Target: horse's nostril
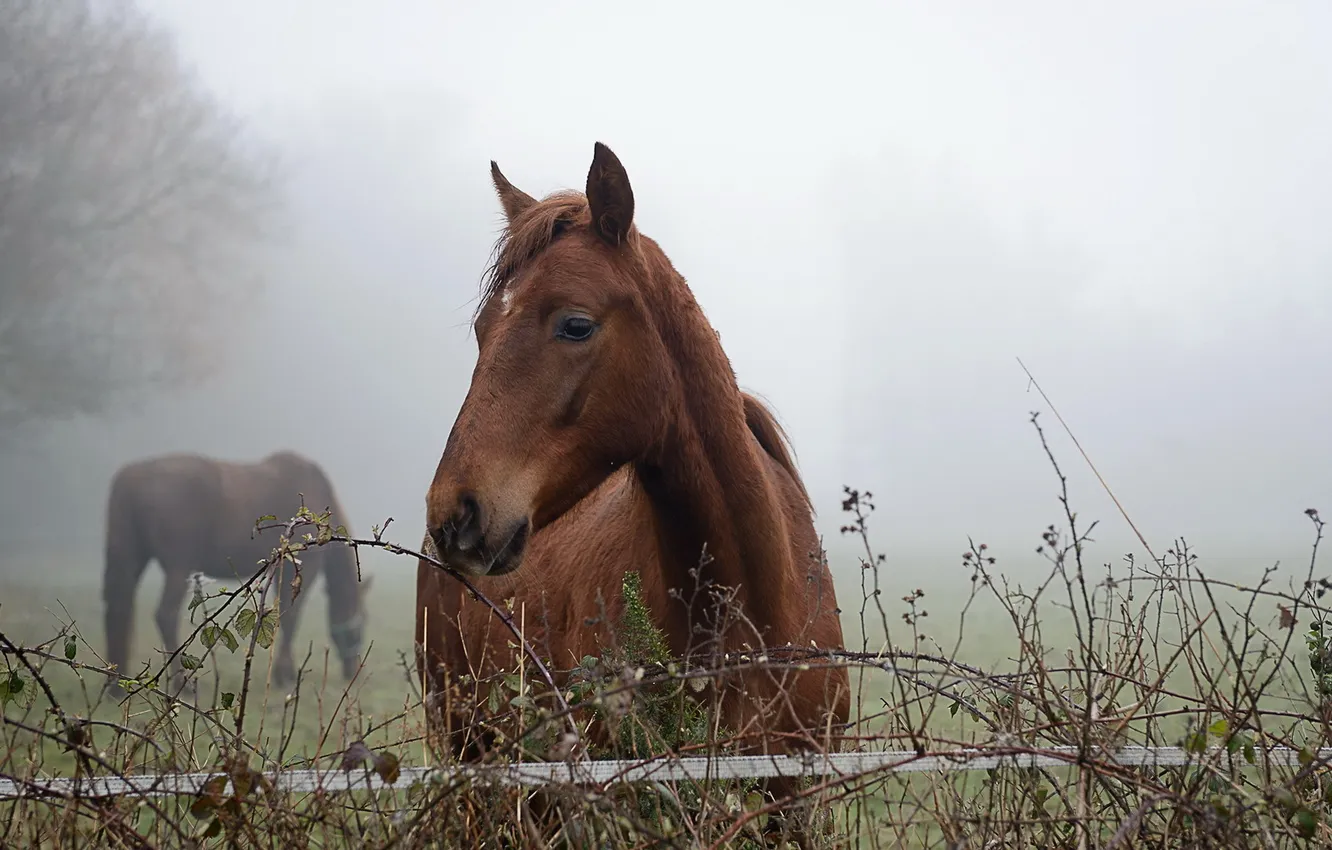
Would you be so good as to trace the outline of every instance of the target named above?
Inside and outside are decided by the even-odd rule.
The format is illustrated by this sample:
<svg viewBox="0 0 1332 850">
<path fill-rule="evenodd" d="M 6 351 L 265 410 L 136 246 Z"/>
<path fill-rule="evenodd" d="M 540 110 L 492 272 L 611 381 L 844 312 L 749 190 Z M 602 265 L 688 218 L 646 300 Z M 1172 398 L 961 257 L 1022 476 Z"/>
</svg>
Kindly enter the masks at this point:
<svg viewBox="0 0 1332 850">
<path fill-rule="evenodd" d="M 452 543 L 453 531 L 450 523 L 445 523 L 431 530 L 432 540 L 437 551 L 441 553 L 449 549 Z"/>
<path fill-rule="evenodd" d="M 481 510 L 479 504 L 471 494 L 466 494 L 460 499 L 461 505 L 455 520 L 456 540 L 458 548 L 465 551 L 474 549 L 480 541 L 482 536 Z"/>
</svg>

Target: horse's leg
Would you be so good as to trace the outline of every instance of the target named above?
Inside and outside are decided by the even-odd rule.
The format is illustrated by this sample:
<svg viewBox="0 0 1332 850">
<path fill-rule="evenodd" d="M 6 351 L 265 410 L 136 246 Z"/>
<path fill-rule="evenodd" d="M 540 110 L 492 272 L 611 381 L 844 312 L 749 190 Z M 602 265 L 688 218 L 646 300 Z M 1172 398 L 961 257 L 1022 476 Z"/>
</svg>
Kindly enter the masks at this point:
<svg viewBox="0 0 1332 850">
<path fill-rule="evenodd" d="M 118 700 L 126 694 L 117 677 L 129 677 L 128 665 L 134 626 L 135 597 L 144 564 L 137 552 L 108 545 L 103 593 L 104 607 L 104 626 L 107 643 L 107 659 L 117 675 L 108 678 L 105 688 L 109 695 Z"/>
<path fill-rule="evenodd" d="M 163 648 L 169 655 L 179 648 L 179 624 L 180 614 L 187 591 L 187 577 L 184 572 L 172 569 L 163 562 L 164 585 L 155 616 L 157 626 L 163 641 Z M 178 658 L 170 666 L 168 682 L 179 678 L 183 671 Z"/>
<path fill-rule="evenodd" d="M 301 613 L 315 575 L 315 570 L 302 570 L 302 591 L 293 599 L 292 581 L 295 575 L 295 567 L 291 562 L 283 560 L 279 582 L 280 615 L 277 654 L 274 666 L 274 684 L 281 688 L 285 688 L 293 683 L 296 677 L 293 648 Z"/>
</svg>

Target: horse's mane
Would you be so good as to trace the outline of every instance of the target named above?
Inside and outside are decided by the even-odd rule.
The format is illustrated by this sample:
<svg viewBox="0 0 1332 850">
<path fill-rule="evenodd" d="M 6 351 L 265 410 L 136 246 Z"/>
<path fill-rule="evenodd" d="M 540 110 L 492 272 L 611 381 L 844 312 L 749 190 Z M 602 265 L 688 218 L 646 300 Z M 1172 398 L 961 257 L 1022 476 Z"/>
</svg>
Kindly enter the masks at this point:
<svg viewBox="0 0 1332 850">
<path fill-rule="evenodd" d="M 490 300 L 501 292 L 521 269 L 554 240 L 556 222 L 590 223 L 590 208 L 586 196 L 581 192 L 565 190 L 553 194 L 533 204 L 506 227 L 494 245 L 491 262 L 483 276 L 481 292 L 477 310 L 478 315 Z"/>
<path fill-rule="evenodd" d="M 741 391 L 747 425 L 765 451 L 782 467 L 788 472 L 798 488 L 804 502 L 812 511 L 813 503 L 795 465 L 788 436 L 773 414 L 761 400 L 747 392 Z"/>
</svg>

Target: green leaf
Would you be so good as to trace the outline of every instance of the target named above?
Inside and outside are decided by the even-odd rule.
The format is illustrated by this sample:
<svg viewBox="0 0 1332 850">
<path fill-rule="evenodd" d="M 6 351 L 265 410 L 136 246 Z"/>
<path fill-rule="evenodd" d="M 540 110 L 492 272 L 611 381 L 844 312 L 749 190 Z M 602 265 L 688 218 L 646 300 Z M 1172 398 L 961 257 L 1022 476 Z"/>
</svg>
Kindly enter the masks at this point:
<svg viewBox="0 0 1332 850">
<path fill-rule="evenodd" d="M 1207 730 L 1214 736 L 1219 737 L 1223 737 L 1226 733 L 1228 729 L 1228 721 L 1224 718 L 1220 718 L 1211 725 Z"/>
<path fill-rule="evenodd" d="M 1314 761 L 1314 756 L 1307 746 L 1301 748 L 1297 756 L 1299 763 L 1302 767 L 1306 767 Z"/>
<path fill-rule="evenodd" d="M 1184 747 L 1187 752 L 1198 753 L 1202 753 L 1206 751 L 1206 735 L 1200 731 L 1197 731 L 1188 736 L 1185 741 Z"/>
<path fill-rule="evenodd" d="M 66 638 L 64 649 L 64 655 L 67 660 L 74 660 L 77 654 L 77 637 L 72 635 Z"/>
<path fill-rule="evenodd" d="M 1243 747 L 1243 756 L 1250 765 L 1254 765 L 1256 760 L 1256 752 L 1253 744 L 1251 741 L 1245 743 Z"/>
<path fill-rule="evenodd" d="M 220 633 L 220 637 L 222 641 L 232 653 L 237 651 L 239 647 L 238 639 L 229 629 L 223 628 Z"/>
<path fill-rule="evenodd" d="M 273 643 L 277 625 L 277 612 L 272 610 L 265 612 L 257 627 L 256 631 L 258 636 L 256 641 L 265 649 L 271 647 Z"/>
<path fill-rule="evenodd" d="M 202 644 L 207 648 L 213 648 L 218 640 L 219 634 L 219 630 L 214 624 L 210 624 L 203 627 L 200 636 Z"/>
<path fill-rule="evenodd" d="M 26 683 L 15 670 L 7 675 L 0 674 L 0 708 L 22 694 Z"/>
<path fill-rule="evenodd" d="M 1293 794 L 1289 789 L 1282 787 L 1274 789 L 1271 793 L 1271 797 L 1276 804 L 1288 811 L 1295 808 L 1297 803 Z"/>
<path fill-rule="evenodd" d="M 196 584 L 191 601 L 188 606 L 188 611 L 192 611 L 203 603 L 205 600 L 201 587 Z"/>
<path fill-rule="evenodd" d="M 746 811 L 752 813 L 763 807 L 764 800 L 762 794 L 757 791 L 752 791 L 746 795 L 743 804 Z"/>
<path fill-rule="evenodd" d="M 961 707 L 960 702 L 955 701 L 950 705 L 949 710 L 950 716 L 956 716 Z"/>
<path fill-rule="evenodd" d="M 224 692 L 221 696 L 220 704 L 223 709 L 226 710 L 231 708 L 234 702 L 235 694 L 231 692 Z"/>
<path fill-rule="evenodd" d="M 1306 807 L 1302 807 L 1294 816 L 1295 826 L 1302 837 L 1307 838 L 1311 838 L 1315 833 L 1318 823 L 1317 817 L 1313 811 Z"/>
<path fill-rule="evenodd" d="M 196 670 L 202 667 L 202 663 L 200 659 L 187 653 L 183 653 L 180 658 L 180 662 L 182 667 L 188 670 Z"/>
<path fill-rule="evenodd" d="M 243 609 L 237 616 L 235 621 L 236 629 L 241 638 L 248 637 L 253 630 L 257 619 L 257 612 L 253 609 Z"/>
</svg>

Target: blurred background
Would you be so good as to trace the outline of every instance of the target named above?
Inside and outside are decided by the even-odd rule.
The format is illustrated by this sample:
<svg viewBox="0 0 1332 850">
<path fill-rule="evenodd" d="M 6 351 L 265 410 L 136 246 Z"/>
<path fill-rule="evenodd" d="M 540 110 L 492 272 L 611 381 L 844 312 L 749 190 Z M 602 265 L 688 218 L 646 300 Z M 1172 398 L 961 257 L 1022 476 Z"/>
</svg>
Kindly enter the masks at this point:
<svg viewBox="0 0 1332 850">
<path fill-rule="evenodd" d="M 325 466 L 358 533 L 393 516 L 395 540 L 419 542 L 426 489 L 469 381 L 476 350 L 468 321 L 501 216 L 487 169 L 491 158 L 528 194 L 583 187 L 595 140 L 612 146 L 633 179 L 639 226 L 665 248 L 718 330 L 743 386 L 769 399 L 791 435 L 843 593 L 858 596 L 856 549 L 839 533 L 844 484 L 875 493 L 871 526 L 893 599 L 917 586 L 966 587 L 960 556 L 970 538 L 988 543 L 1002 571 L 1040 570 L 1040 532 L 1062 518 L 1058 483 L 1028 417 L 1038 409 L 1082 520 L 1099 520 L 1093 562 L 1144 550 L 1018 363 L 1025 362 L 1158 555 L 1183 536 L 1212 571 L 1248 575 L 1271 563 L 1308 564 L 1310 507 L 1332 510 L 1332 403 L 1324 370 L 1332 347 L 1332 52 L 1326 50 L 1332 7 L 1320 2 L 1199 4 L 773 3 L 569 4 L 236 0 L 220 3 L 13 0 L 0 11 L 0 582 L 52 581 L 96 613 L 106 491 L 116 467 L 143 456 L 185 450 L 242 461 L 293 448 Z M 372 566 L 404 589 L 384 614 L 408 619 L 414 562 L 384 556 Z M 0 597 L 0 622 L 56 603 L 32 589 L 19 614 Z M 304 619 L 310 640 L 324 641 L 321 613 Z"/>
</svg>

